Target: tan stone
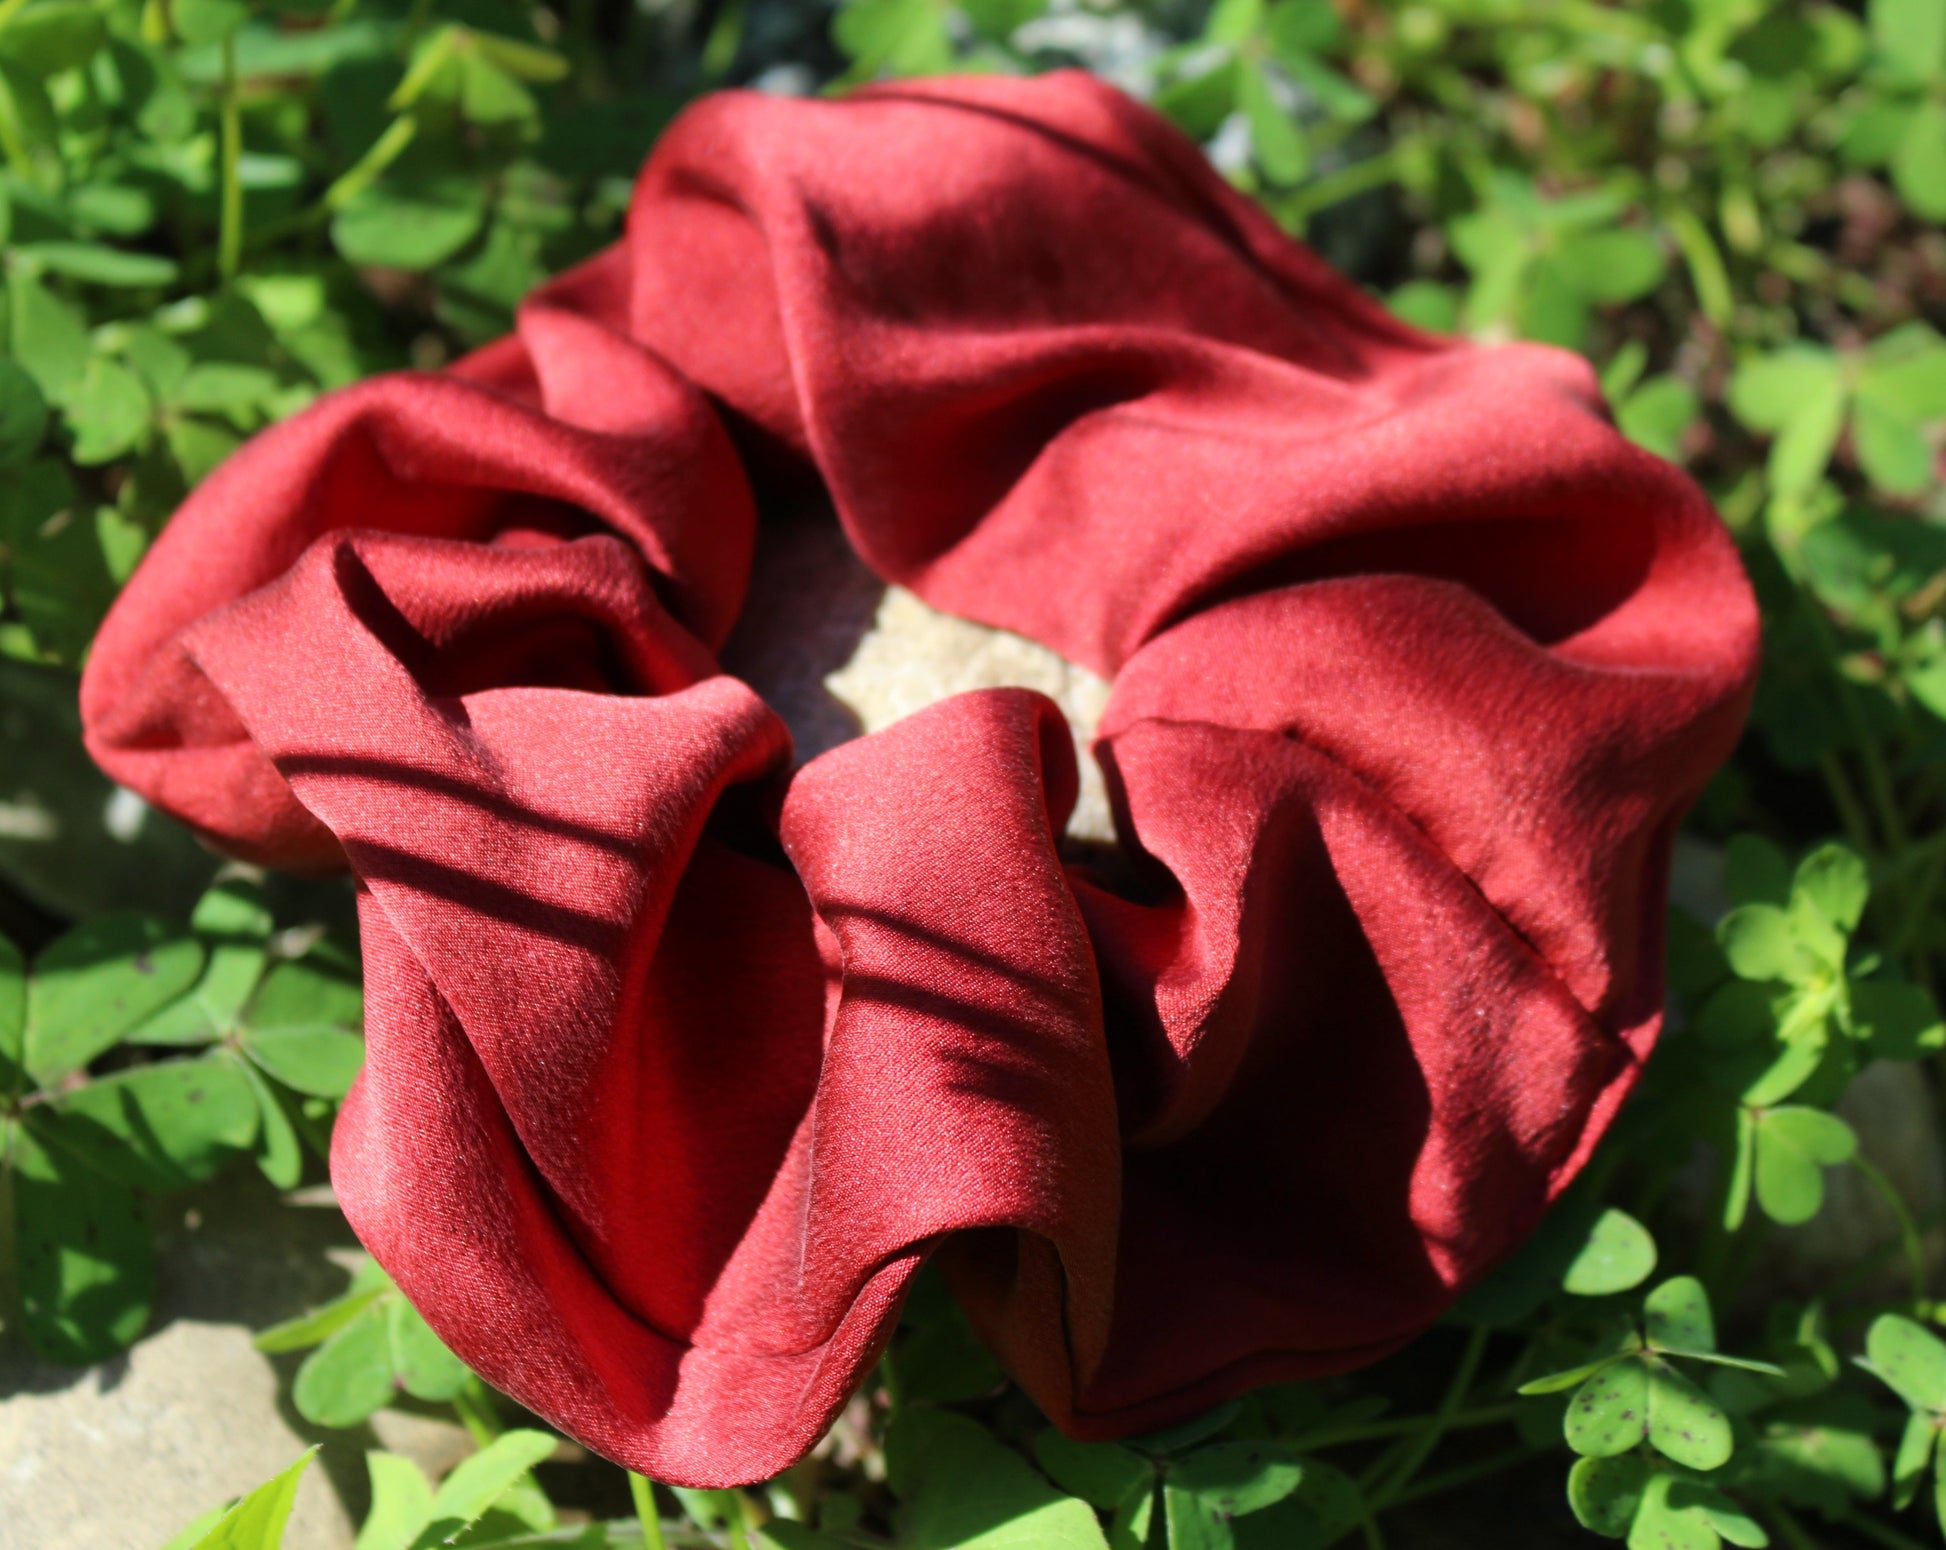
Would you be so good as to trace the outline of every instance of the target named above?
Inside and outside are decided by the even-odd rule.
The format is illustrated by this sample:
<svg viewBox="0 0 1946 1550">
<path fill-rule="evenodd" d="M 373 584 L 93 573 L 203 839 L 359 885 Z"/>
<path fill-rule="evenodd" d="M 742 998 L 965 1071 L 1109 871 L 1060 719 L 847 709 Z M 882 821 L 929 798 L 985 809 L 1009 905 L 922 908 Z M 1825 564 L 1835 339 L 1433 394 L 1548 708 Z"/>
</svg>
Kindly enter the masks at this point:
<svg viewBox="0 0 1946 1550">
<path fill-rule="evenodd" d="M 246 1165 L 209 1190 L 159 1206 L 157 1309 L 150 1333 L 126 1354 L 91 1369 L 67 1369 L 40 1362 L 17 1338 L 0 1342 L 0 1545 L 10 1550 L 154 1550 L 193 1519 L 284 1469 L 311 1443 L 332 1437 L 308 1427 L 287 1404 L 288 1373 L 297 1358 L 270 1359 L 252 1348 L 252 1332 L 327 1299 L 343 1287 L 353 1239 L 333 1204 L 285 1205 Z M 314 1465 L 301 1485 L 287 1543 L 295 1550 L 345 1550 L 354 1533 L 342 1490 L 363 1491 L 357 1445 L 340 1433 L 322 1466 Z"/>
<path fill-rule="evenodd" d="M 1021 686 L 1043 692 L 1063 710 L 1075 742 L 1082 789 L 1068 833 L 1082 839 L 1112 840 L 1112 821 L 1100 769 L 1087 750 L 1110 692 L 1108 683 L 1032 640 L 941 613 L 902 587 L 882 584 L 851 550 L 834 520 L 807 516 L 777 520 L 766 526 L 743 618 L 724 653 L 725 666 L 751 683 L 790 725 L 800 760 L 807 760 L 848 738 L 877 731 L 949 695 L 984 688 Z"/>
</svg>

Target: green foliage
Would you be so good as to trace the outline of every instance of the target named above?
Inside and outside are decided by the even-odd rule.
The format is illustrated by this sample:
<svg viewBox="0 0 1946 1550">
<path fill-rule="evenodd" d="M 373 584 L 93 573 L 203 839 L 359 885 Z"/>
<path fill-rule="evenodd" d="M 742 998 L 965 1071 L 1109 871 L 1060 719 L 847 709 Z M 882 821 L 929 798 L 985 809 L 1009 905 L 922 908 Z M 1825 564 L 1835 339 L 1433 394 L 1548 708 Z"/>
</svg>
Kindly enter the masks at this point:
<svg viewBox="0 0 1946 1550">
<path fill-rule="evenodd" d="M 359 996 L 315 942 L 264 974 L 272 955 L 270 919 L 251 884 L 231 876 L 212 885 L 182 930 L 129 911 L 100 916 L 47 943 L 28 965 L 11 943 L 0 947 L 0 1219 L 13 1241 L 0 1245 L 15 1267 L 5 1316 L 50 1360 L 90 1363 L 137 1339 L 148 1319 L 154 1272 L 146 1200 L 209 1181 L 229 1161 L 253 1150 L 274 1183 L 295 1184 L 301 1169 L 300 1132 L 321 1158 L 331 1106 L 356 1070 L 339 1043 L 328 1059 L 291 1060 L 276 1040 L 296 1034 L 358 1044 Z M 154 1046 L 185 1046 L 175 1058 L 158 1058 Z M 289 1132 L 289 1156 L 270 1139 Z M 278 1050 L 266 1063 L 259 1044 Z"/>
<path fill-rule="evenodd" d="M 291 1466 L 242 1498 L 199 1533 L 195 1524 L 164 1550 L 248 1550 L 278 1550 L 294 1504 L 299 1481 L 318 1450 L 314 1447 L 298 1458 Z"/>
<path fill-rule="evenodd" d="M 1921 1325 L 1896 1314 L 1884 1314 L 1875 1320 L 1868 1334 L 1866 1366 L 1909 1406 L 1911 1412 L 1901 1437 L 1893 1467 L 1894 1506 L 1903 1510 L 1919 1494 L 1929 1470 L 1934 1474 L 1933 1508 L 1942 1532 L 1946 1532 L 1946 1468 L 1938 1460 L 1937 1440 L 1942 1426 L 1946 1426 L 1946 1345 Z"/>
<path fill-rule="evenodd" d="M 426 1401 L 452 1401 L 473 1381 L 465 1365 L 452 1354 L 374 1262 L 364 1261 L 345 1294 L 326 1305 L 259 1333 L 256 1347 L 270 1354 L 316 1347 L 297 1370 L 291 1400 L 305 1418 L 320 1426 L 346 1427 L 358 1425 L 402 1392 Z"/>
</svg>

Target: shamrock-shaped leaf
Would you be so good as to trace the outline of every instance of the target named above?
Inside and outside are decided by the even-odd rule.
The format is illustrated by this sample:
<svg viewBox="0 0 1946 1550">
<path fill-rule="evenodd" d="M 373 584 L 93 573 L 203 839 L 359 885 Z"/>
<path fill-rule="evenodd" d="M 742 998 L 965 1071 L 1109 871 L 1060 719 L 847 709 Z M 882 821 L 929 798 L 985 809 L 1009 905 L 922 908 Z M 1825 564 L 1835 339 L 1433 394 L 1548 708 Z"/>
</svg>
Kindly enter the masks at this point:
<svg viewBox="0 0 1946 1550">
<path fill-rule="evenodd" d="M 292 1401 L 302 1416 L 317 1425 L 340 1428 L 359 1424 L 392 1400 L 395 1390 L 389 1322 L 382 1305 L 366 1309 L 327 1338 L 299 1367 L 292 1389 Z"/>
<path fill-rule="evenodd" d="M 1806 965 L 1789 915 L 1783 909 L 1767 904 L 1746 904 L 1731 911 L 1719 924 L 1717 936 L 1732 970 L 1743 979 L 1754 981 L 1795 981 L 1805 972 Z"/>
<path fill-rule="evenodd" d="M 82 1365 L 98 1361 L 131 1344 L 148 1322 L 154 1282 L 153 1257 L 147 1216 L 135 1193 L 44 1138 L 45 1124 L 0 1121 L 0 1151 L 11 1163 L 0 1183 L 11 1186 L 16 1239 L 16 1268 L 22 1328 L 38 1352 L 57 1364 Z"/>
<path fill-rule="evenodd" d="M 1637 1453 L 1625 1453 L 1618 1456 L 1585 1456 L 1577 1460 L 1569 1475 L 1568 1492 L 1570 1505 L 1578 1521 L 1586 1528 L 1605 1537 L 1620 1539 L 1627 1535 L 1636 1518 L 1650 1474 L 1648 1463 Z"/>
<path fill-rule="evenodd" d="M 1587 1457 L 1606 1458 L 1624 1454 L 1637 1447 L 1648 1436 L 1650 1375 L 1648 1367 L 1640 1360 L 1628 1359 L 1606 1366 L 1583 1383 L 1570 1401 L 1564 1423 L 1565 1438 L 1576 1453 Z"/>
<path fill-rule="evenodd" d="M 483 228 L 486 212 L 485 190 L 473 179 L 440 178 L 375 186 L 346 201 L 333 220 L 330 234 L 339 252 L 352 264 L 416 271 L 430 269 L 458 252 Z M 877 0 L 859 0 L 850 10 Z"/>
<path fill-rule="evenodd" d="M 391 1401 L 398 1389 L 430 1402 L 451 1400 L 469 1383 L 468 1369 L 445 1346 L 374 1261 L 362 1264 L 344 1295 L 304 1315 L 261 1332 L 256 1338 L 257 1349 L 275 1353 L 316 1346 L 298 1370 L 292 1398 L 300 1413 L 317 1424 L 338 1427 L 356 1425 Z"/>
<path fill-rule="evenodd" d="M 258 1122 L 257 1104 L 246 1079 L 232 1059 L 220 1056 L 133 1067 L 60 1095 L 47 1106 L 49 1139 L 78 1155 L 102 1173 L 131 1186 L 159 1192 L 177 1189 L 211 1178 L 224 1161 L 254 1141 Z"/>
<path fill-rule="evenodd" d="M 44 949 L 36 959 L 29 989 L 25 1052 L 27 1070 L 41 1086 L 50 1086 L 87 1065 L 153 1012 L 185 992 L 203 966 L 204 950 L 194 938 L 172 932 L 151 918 L 130 912 L 102 916 L 69 932 Z"/>
<path fill-rule="evenodd" d="M 1656 1265 L 1656 1248 L 1653 1238 L 1635 1218 L 1616 1208 L 1607 1208 L 1597 1218 L 1584 1245 L 1563 1276 L 1562 1285 L 1568 1293 L 1584 1296 L 1602 1296 L 1629 1290 L 1646 1280 Z"/>
<path fill-rule="evenodd" d="M 1766 1214 L 1782 1225 L 1796 1225 L 1815 1217 L 1823 1202 L 1823 1168 L 1848 1161 L 1857 1151 L 1857 1138 L 1845 1121 L 1825 1111 L 1799 1106 L 1765 1109 L 1754 1116 L 1755 1141 L 1754 1182 L 1756 1197 Z"/>
<path fill-rule="evenodd" d="M 914 1407 L 899 1412 L 888 1430 L 886 1445 L 889 1484 L 901 1500 L 901 1543 L 915 1550 L 1002 1550 L 1003 1546 L 1037 1545 L 1052 1550 L 1106 1550 L 1107 1542 L 1089 1504 L 1058 1491 L 1015 1451 L 1002 1444 L 971 1418 L 943 1410 Z"/>
<path fill-rule="evenodd" d="M 1885 1491 L 1885 1467 L 1873 1433 L 1881 1422 L 1877 1409 L 1855 1393 L 1828 1391 L 1768 1413 L 1738 1479 L 1759 1496 L 1813 1508 L 1833 1518 L 1843 1515 L 1854 1503 L 1875 1500 Z"/>
<path fill-rule="evenodd" d="M 1902 1435 L 1894 1466 L 1895 1504 L 1903 1508 L 1916 1496 L 1930 1463 L 1935 1480 L 1934 1505 L 1942 1530 L 1946 1532 L 1946 1461 L 1938 1445 L 1938 1436 L 1946 1421 L 1946 1344 L 1914 1320 L 1888 1313 L 1876 1319 L 1868 1332 L 1865 1365 L 1910 1406 L 1913 1412 Z"/>
<path fill-rule="evenodd" d="M 1227 1520 L 1262 1510 L 1293 1492 L 1302 1480 L 1303 1468 L 1288 1452 L 1271 1443 L 1242 1441 L 1213 1444 L 1188 1454 L 1170 1468 L 1166 1478 L 1172 1489 L 1192 1495 L 1208 1514 Z"/>
<path fill-rule="evenodd" d="M 1865 865 L 1856 853 L 1844 845 L 1826 844 L 1807 854 L 1797 867 L 1792 886 L 1793 899 L 1803 899 L 1840 932 L 1848 935 L 1858 924 L 1870 890 Z"/>
<path fill-rule="evenodd" d="M 1147 1494 L 1154 1487 L 1155 1469 L 1144 1456 L 1116 1444 L 1076 1442 L 1050 1427 L 1039 1434 L 1034 1445 L 1035 1458 L 1059 1487 L 1099 1508 L 1113 1509 Z"/>
<path fill-rule="evenodd" d="M 1914 1320 L 1888 1313 L 1875 1320 L 1868 1333 L 1867 1354 L 1871 1370 L 1914 1410 L 1937 1414 L 1946 1413 L 1946 1344 Z"/>
<path fill-rule="evenodd" d="M 1649 1343 L 1657 1349 L 1679 1351 L 1691 1354 L 1714 1354 L 1716 1347 L 1714 1325 L 1707 1294 L 1699 1281 L 1691 1276 L 1679 1276 L 1661 1283 L 1644 1300 L 1645 1332 Z"/>
<path fill-rule="evenodd" d="M 1681 461 L 1685 437 L 1702 412 L 1702 400 L 1693 386 L 1673 375 L 1652 376 L 1615 405 L 1616 424 L 1630 439 L 1667 460 Z"/>
<path fill-rule="evenodd" d="M 1714 1470 L 1730 1460 L 1733 1444 L 1732 1429 L 1726 1414 L 1698 1387 L 1669 1364 L 1646 1358 L 1643 1363 L 1648 1369 L 1648 1439 L 1658 1451 L 1678 1464 L 1700 1471 Z"/>
<path fill-rule="evenodd" d="M 71 455 L 76 463 L 84 465 L 105 464 L 132 452 L 150 423 L 153 407 L 148 392 L 134 372 L 114 362 L 98 357 L 90 361 L 80 378 L 69 385 L 59 398 L 63 419 L 75 437 Z"/>
</svg>

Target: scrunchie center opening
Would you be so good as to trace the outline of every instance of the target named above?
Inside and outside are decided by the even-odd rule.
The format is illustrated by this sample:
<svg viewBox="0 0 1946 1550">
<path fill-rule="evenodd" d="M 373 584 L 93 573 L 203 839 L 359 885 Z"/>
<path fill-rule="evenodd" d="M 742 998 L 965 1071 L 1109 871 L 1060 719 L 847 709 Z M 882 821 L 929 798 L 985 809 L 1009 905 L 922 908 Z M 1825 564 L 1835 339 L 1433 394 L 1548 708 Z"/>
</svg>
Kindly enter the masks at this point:
<svg viewBox="0 0 1946 1550">
<path fill-rule="evenodd" d="M 747 598 L 736 627 L 720 653 L 722 666 L 754 688 L 790 727 L 800 764 L 958 693 L 987 688 L 1024 687 L 1044 694 L 1061 708 L 1075 744 L 1081 791 L 1065 837 L 1085 848 L 1114 844 L 1114 826 L 1101 769 L 1089 751 L 1111 687 L 1107 681 L 1033 640 L 939 611 L 903 587 L 888 584 L 865 566 L 828 510 L 802 507 L 765 516 L 759 534 Z"/>
</svg>

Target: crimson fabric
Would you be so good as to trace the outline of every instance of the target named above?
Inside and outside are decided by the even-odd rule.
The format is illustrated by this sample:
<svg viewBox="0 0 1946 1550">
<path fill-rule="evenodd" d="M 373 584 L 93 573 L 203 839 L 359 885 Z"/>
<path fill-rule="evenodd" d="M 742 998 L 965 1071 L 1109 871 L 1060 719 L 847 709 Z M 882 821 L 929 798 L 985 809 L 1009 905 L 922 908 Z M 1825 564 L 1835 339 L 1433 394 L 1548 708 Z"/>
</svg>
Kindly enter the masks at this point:
<svg viewBox="0 0 1946 1550">
<path fill-rule="evenodd" d="M 207 481 L 163 534 L 103 628 L 81 690 L 89 744 L 102 766 L 239 857 L 357 876 L 367 977 L 368 1063 L 337 1124 L 332 1173 L 353 1226 L 444 1338 L 491 1381 L 599 1451 L 664 1480 L 713 1486 L 773 1475 L 811 1447 L 884 1346 L 914 1271 L 936 1251 L 978 1332 L 1064 1430 L 1099 1438 L 1173 1422 L 1260 1383 L 1343 1370 L 1407 1341 L 1521 1237 L 1582 1164 L 1638 1073 L 1660 1024 L 1662 899 L 1672 826 L 1735 738 L 1754 666 L 1755 611 L 1728 537 L 1691 483 L 1614 432 L 1582 360 L 1544 347 L 1471 348 L 1405 328 L 1284 237 L 1157 116 L 1085 76 L 937 81 L 814 103 L 727 92 L 690 108 L 646 164 L 623 243 L 532 297 L 513 336 L 440 375 L 392 375 L 340 393 L 256 439 Z M 1130 884 L 1063 857 L 1077 774 L 1059 711 L 1029 691 L 967 693 L 797 767 L 781 720 L 713 657 L 737 617 L 759 527 L 751 478 L 818 480 L 861 557 L 941 609 L 1024 633 L 1116 681 L 1099 739 Z"/>
</svg>

